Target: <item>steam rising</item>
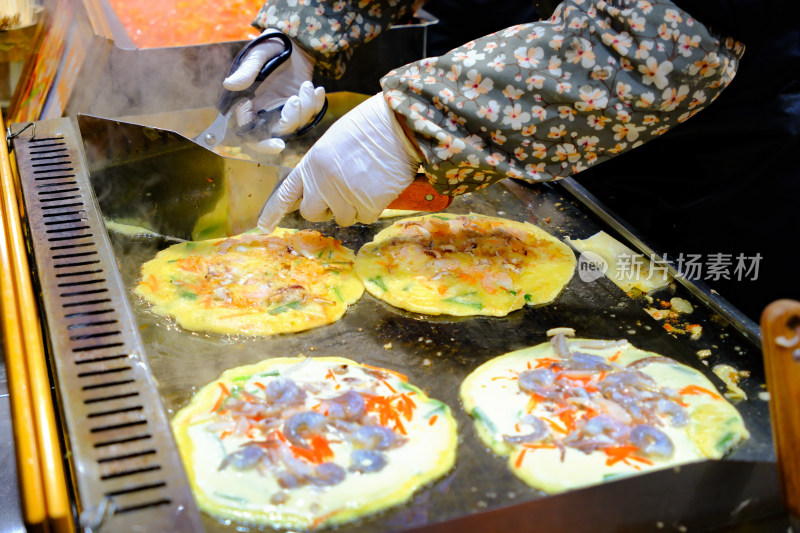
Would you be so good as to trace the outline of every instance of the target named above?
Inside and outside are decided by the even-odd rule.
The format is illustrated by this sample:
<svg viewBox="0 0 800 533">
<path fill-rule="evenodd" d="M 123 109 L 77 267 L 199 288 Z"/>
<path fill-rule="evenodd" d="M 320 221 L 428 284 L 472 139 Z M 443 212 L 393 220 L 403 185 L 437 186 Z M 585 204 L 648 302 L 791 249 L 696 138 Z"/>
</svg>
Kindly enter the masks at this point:
<svg viewBox="0 0 800 533">
<path fill-rule="evenodd" d="M 85 65 L 80 74 L 77 87 L 67 107 L 67 115 L 83 113 L 110 118 L 161 113 L 176 110 L 213 107 L 219 96 L 222 81 L 227 74 L 234 56 L 247 42 L 231 42 L 206 45 L 150 49 L 120 48 L 108 42 L 111 49 L 105 60 L 91 66 Z"/>
</svg>

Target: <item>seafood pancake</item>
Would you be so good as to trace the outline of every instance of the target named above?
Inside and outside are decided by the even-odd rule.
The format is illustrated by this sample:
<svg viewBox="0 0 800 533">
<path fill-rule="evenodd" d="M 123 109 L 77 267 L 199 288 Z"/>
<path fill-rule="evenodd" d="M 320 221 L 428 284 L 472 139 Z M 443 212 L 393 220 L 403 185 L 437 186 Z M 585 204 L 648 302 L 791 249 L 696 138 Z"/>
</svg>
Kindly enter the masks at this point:
<svg viewBox="0 0 800 533">
<path fill-rule="evenodd" d="M 524 306 L 549 303 L 555 298 L 572 277 L 576 261 L 573 251 L 565 244 L 532 224 L 475 214 L 459 215 L 439 213 L 400 220 L 378 233 L 372 242 L 365 245 L 358 252 L 355 269 L 369 293 L 396 307 L 415 312 L 434 315 L 443 314 L 460 316 L 477 315 L 503 316 Z"/>
<path fill-rule="evenodd" d="M 208 514 L 244 523 L 308 529 L 342 523 L 405 502 L 419 487 L 438 478 L 453 467 L 457 443 L 456 423 L 447 405 L 429 397 L 399 374 L 338 357 L 299 358 L 276 358 L 228 370 L 217 380 L 203 387 L 175 416 L 171 424 L 198 505 Z"/>
<path fill-rule="evenodd" d="M 354 273 L 354 253 L 341 245 L 340 241 L 313 231 L 298 231 L 278 228 L 271 234 L 246 234 L 229 238 L 176 244 L 162 251 L 142 266 L 140 283 L 134 291 L 152 304 L 151 310 L 156 314 L 173 317 L 183 327 L 190 330 L 232 334 L 265 335 L 300 331 L 334 322 L 343 316 L 348 306 L 358 300 L 363 293 L 363 286 Z"/>
<path fill-rule="evenodd" d="M 478 435 L 496 454 L 508 457 L 508 464 L 514 474 L 533 487 L 551 493 L 598 483 L 613 478 L 710 458 L 717 459 L 749 436 L 740 414 L 699 371 L 653 353 L 640 350 L 625 341 L 604 341 L 566 338 L 559 333 L 547 343 L 509 353 L 491 360 L 476 369 L 463 381 L 460 391 L 464 408 L 474 419 Z"/>
</svg>

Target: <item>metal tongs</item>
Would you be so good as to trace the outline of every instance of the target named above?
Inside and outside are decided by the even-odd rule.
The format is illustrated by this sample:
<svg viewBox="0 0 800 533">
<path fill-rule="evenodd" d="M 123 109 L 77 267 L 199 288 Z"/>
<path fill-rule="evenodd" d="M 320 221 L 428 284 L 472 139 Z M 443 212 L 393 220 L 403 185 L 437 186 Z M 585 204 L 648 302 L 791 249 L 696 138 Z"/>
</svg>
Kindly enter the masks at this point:
<svg viewBox="0 0 800 533">
<path fill-rule="evenodd" d="M 194 141 L 212 150 L 223 143 L 228 136 L 228 125 L 234 111 L 242 101 L 252 99 L 261 83 L 291 56 L 293 47 L 290 38 L 280 32 L 260 36 L 249 43 L 235 56 L 227 75 L 232 74 L 240 65 L 248 52 L 265 41 L 276 38 L 283 42 L 284 50 L 264 64 L 250 87 L 240 91 L 230 91 L 223 88 L 216 106 L 218 114 L 212 124 L 196 137 Z M 318 124 L 327 111 L 328 103 L 326 98 L 324 105 L 312 122 L 293 133 L 284 135 L 272 135 L 272 131 L 280 119 L 283 106 L 267 110 L 258 110 L 256 120 L 234 132 L 238 140 L 233 144 L 239 146 L 248 141 L 259 141 L 267 137 L 292 138 L 302 135 Z"/>
</svg>

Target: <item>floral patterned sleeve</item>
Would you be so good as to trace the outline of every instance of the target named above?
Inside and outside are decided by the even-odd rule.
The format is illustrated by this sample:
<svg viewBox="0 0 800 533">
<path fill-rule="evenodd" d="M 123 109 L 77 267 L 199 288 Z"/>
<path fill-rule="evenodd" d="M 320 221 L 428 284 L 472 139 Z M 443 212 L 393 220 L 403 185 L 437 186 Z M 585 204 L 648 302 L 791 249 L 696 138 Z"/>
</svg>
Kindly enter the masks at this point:
<svg viewBox="0 0 800 533">
<path fill-rule="evenodd" d="M 275 28 L 290 36 L 314 58 L 316 71 L 322 75 L 334 78 L 341 77 L 354 47 L 370 41 L 390 25 L 411 11 L 414 0 L 267 0 L 252 23 L 257 28 Z"/>
<path fill-rule="evenodd" d="M 423 166 L 433 186 L 442 193 L 456 195 L 476 190 L 509 176 L 535 181 L 547 181 L 571 175 L 649 141 L 691 117 L 713 101 L 732 80 L 744 47 L 732 39 L 719 39 L 686 12 L 667 0 L 564 0 L 549 20 L 515 26 L 466 44 L 440 57 L 421 60 L 388 73 L 381 81 L 389 105 L 405 118 L 427 160 Z"/>
</svg>

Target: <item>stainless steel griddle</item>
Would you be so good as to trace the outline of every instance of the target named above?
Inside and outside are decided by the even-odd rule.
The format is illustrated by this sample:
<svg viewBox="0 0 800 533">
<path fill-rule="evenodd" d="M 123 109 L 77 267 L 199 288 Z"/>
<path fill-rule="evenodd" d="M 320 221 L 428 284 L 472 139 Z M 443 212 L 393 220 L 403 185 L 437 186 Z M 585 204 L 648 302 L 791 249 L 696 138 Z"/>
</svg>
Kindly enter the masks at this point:
<svg viewBox="0 0 800 533">
<path fill-rule="evenodd" d="M 97 204 L 90 185 L 76 130 L 66 118 L 33 127 L 30 136 L 20 137 L 14 145 L 24 194 L 24 202 L 36 273 L 35 280 L 41 297 L 52 368 L 60 400 L 82 528 L 92 531 L 102 526 L 108 531 L 129 529 L 132 524 L 155 531 L 195 531 L 199 526 L 196 508 L 159 399 L 145 351 L 141 343 Z"/>
<path fill-rule="evenodd" d="M 246 525 L 224 522 L 205 515 L 198 519 L 192 503 L 186 499 L 185 481 L 165 422 L 203 385 L 217 378 L 223 370 L 277 356 L 341 356 L 400 371 L 432 396 L 449 404 L 458 421 L 460 437 L 457 464 L 449 474 L 418 492 L 409 503 L 338 529 L 362 533 L 393 531 L 501 531 L 546 528 L 555 531 L 703 531 L 781 513 L 781 505 L 768 413 L 760 349 L 751 337 L 752 324 L 737 321 L 737 314 L 709 297 L 701 289 L 676 283 L 655 296 L 657 300 L 680 296 L 695 305 L 690 321 L 704 327 L 700 339 L 670 334 L 643 309 L 651 303 L 630 297 L 604 277 L 586 284 L 576 275 L 552 305 L 525 308 L 502 318 L 464 318 L 423 316 L 396 309 L 366 294 L 337 323 L 301 333 L 260 338 L 187 332 L 170 320 L 150 313 L 146 304 L 133 294 L 141 265 L 169 242 L 106 232 L 90 184 L 91 179 L 77 131 L 67 119 L 38 123 L 34 138 L 26 131 L 15 140 L 32 247 L 42 294 L 53 361 L 81 507 L 91 509 L 110 493 L 117 510 L 116 494 L 136 486 L 164 482 L 162 499 L 170 502 L 140 507 L 142 511 L 112 514 L 113 528 L 106 523 L 100 531 L 134 531 L 144 514 L 166 520 L 175 516 L 175 504 L 187 518 L 185 531 L 203 528 L 210 532 L 248 531 Z M 709 368 L 722 362 L 752 373 L 741 385 L 749 398 L 737 404 L 752 437 L 723 461 L 708 461 L 630 478 L 550 497 L 525 485 L 510 473 L 503 459 L 492 455 L 480 442 L 457 397 L 461 380 L 480 364 L 500 354 L 546 341 L 546 330 L 559 326 L 574 327 L 580 337 L 626 338 L 640 348 L 655 351 L 703 371 L 723 392 L 725 387 Z M 534 223 L 558 237 L 585 238 L 602 229 L 618 236 L 635 249 L 647 253 L 603 216 L 602 206 L 586 204 L 578 190 L 557 184 L 529 185 L 513 181 L 457 198 L 447 211 L 457 213 L 474 212 Z M 137 372 L 134 382 L 108 386 L 108 390 L 137 392 L 142 409 L 106 415 L 153 425 L 148 434 L 163 437 L 146 461 L 157 461 L 167 481 L 145 481 L 152 472 L 134 472 L 118 478 L 121 488 L 106 489 L 102 478 L 95 440 L 93 411 L 86 409 L 85 384 L 118 379 Z M 67 253 L 95 252 L 102 262 L 107 296 L 79 295 L 89 300 L 110 298 L 117 322 L 112 330 L 130 335 L 124 346 L 105 347 L 117 338 L 99 324 L 83 338 L 62 319 L 64 293 L 96 290 L 91 284 L 68 290 L 58 285 L 61 273 L 84 270 L 82 265 L 59 267 L 50 240 L 54 234 L 72 244 L 92 242 Z M 341 228 L 331 223 L 311 224 L 292 214 L 281 225 L 317 229 L 356 250 L 392 221 Z M 33 147 L 48 137 L 57 137 L 71 158 L 68 175 L 47 174 Z M 134 431 L 130 427 L 103 420 L 109 431 Z M 73 217 L 49 216 L 69 207 L 79 212 Z M 67 258 L 67 262 L 95 261 L 93 256 Z M 93 281 L 96 277 L 80 274 L 74 282 Z M 702 361 L 696 353 L 710 349 L 711 356 Z M 116 452 L 117 462 L 133 453 Z"/>
</svg>

